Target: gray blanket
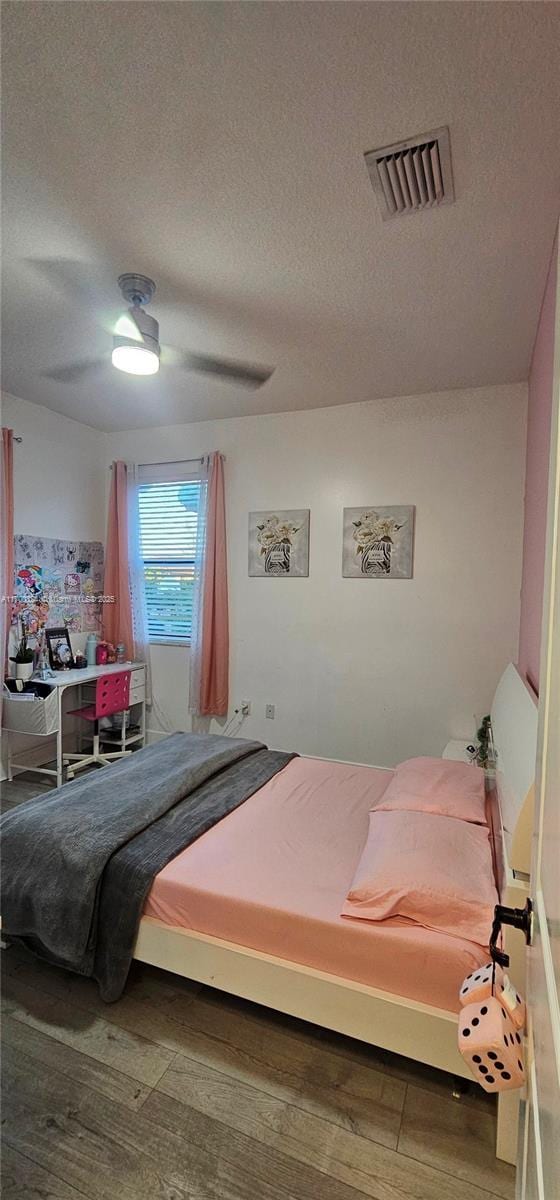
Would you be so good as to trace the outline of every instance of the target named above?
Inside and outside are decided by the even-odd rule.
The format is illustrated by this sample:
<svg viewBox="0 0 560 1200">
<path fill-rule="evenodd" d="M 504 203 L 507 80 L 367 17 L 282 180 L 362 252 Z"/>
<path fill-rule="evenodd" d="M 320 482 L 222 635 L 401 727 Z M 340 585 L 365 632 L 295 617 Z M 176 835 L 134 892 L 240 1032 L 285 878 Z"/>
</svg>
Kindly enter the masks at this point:
<svg viewBox="0 0 560 1200">
<path fill-rule="evenodd" d="M 294 756 L 268 751 L 261 743 L 213 735 L 176 734 L 123 760 L 109 769 L 93 773 L 9 812 L 2 820 L 2 928 L 7 935 L 19 939 L 48 960 L 98 980 L 104 1000 L 117 1000 L 125 983 L 144 900 L 155 874 L 185 847 L 250 796 Z"/>
</svg>

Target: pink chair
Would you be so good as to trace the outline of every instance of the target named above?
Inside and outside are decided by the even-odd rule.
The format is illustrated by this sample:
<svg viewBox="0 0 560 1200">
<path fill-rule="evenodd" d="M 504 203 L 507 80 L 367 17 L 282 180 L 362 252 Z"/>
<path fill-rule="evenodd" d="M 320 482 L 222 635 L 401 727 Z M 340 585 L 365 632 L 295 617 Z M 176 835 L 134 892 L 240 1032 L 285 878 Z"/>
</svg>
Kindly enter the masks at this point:
<svg viewBox="0 0 560 1200">
<path fill-rule="evenodd" d="M 67 768 L 67 778 L 72 780 L 76 771 L 91 764 L 109 765 L 113 761 L 129 755 L 131 751 L 100 753 L 99 723 L 101 718 L 122 712 L 129 707 L 129 693 L 131 670 L 101 675 L 96 682 L 95 703 L 75 710 L 70 710 L 69 715 L 75 715 L 93 723 L 94 727 L 93 738 L 93 751 L 90 755 L 76 754 L 64 754 L 64 764 Z"/>
</svg>

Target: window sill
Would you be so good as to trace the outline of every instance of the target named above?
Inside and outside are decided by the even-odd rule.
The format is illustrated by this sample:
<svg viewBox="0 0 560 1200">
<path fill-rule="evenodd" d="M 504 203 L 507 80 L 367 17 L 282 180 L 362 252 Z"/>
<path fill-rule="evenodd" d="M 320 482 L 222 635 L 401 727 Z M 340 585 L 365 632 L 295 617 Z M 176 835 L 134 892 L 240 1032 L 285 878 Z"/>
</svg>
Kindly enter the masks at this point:
<svg viewBox="0 0 560 1200">
<path fill-rule="evenodd" d="M 159 638 L 157 639 L 150 639 L 149 646 L 158 645 L 174 647 L 190 647 L 191 643 L 191 639 L 163 638 Z"/>
</svg>

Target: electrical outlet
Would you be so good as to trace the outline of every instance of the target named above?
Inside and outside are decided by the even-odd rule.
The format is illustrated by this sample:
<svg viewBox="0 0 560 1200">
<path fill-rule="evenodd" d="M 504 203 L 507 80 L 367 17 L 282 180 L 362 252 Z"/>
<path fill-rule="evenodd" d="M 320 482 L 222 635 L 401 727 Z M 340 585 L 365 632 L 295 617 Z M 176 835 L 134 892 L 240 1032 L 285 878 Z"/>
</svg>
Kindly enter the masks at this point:
<svg viewBox="0 0 560 1200">
<path fill-rule="evenodd" d="M 274 719 L 275 715 L 275 704 L 267 704 L 265 707 L 265 717 L 269 719 Z"/>
<path fill-rule="evenodd" d="M 240 710 L 242 717 L 248 717 L 251 713 L 251 702 L 248 700 L 241 700 Z"/>
</svg>

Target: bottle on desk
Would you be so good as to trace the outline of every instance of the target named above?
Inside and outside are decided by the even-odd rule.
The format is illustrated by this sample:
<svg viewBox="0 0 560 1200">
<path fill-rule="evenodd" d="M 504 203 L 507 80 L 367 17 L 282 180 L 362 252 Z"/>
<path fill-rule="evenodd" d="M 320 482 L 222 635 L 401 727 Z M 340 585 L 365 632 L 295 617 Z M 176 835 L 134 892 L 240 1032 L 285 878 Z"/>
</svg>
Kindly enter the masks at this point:
<svg viewBox="0 0 560 1200">
<path fill-rule="evenodd" d="M 87 667 L 94 667 L 96 664 L 96 655 L 98 640 L 96 633 L 90 633 L 86 641 L 86 651 Z"/>
</svg>

